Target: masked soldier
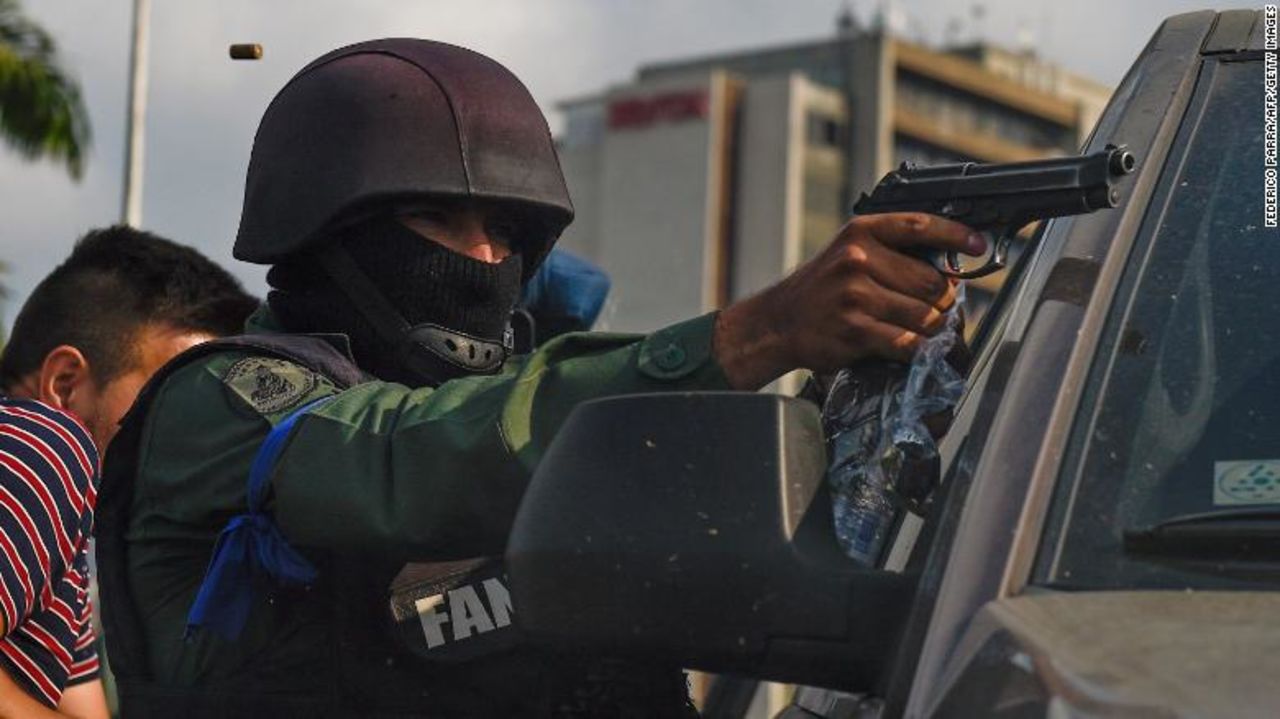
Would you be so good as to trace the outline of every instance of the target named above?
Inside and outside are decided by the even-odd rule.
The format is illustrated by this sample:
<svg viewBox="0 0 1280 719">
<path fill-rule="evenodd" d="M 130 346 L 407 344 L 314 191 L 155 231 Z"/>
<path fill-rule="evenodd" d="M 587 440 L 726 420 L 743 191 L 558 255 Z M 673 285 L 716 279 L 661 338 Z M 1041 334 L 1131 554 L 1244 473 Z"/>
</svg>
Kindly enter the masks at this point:
<svg viewBox="0 0 1280 719">
<path fill-rule="evenodd" d="M 163 369 L 143 392 L 108 454 L 100 504 L 99 551 L 107 644 L 126 716 L 681 716 L 690 710 L 680 669 L 551 651 L 522 643 L 498 559 L 526 482 L 564 418 L 583 399 L 636 392 L 757 388 L 792 368 L 831 369 L 868 354 L 903 357 L 923 335 L 938 330 L 955 293 L 935 270 L 890 248 L 918 244 L 973 251 L 968 229 L 923 215 L 884 215 L 850 223 L 821 256 L 763 295 L 645 336 L 566 334 L 523 356 L 512 356 L 509 318 L 522 289 L 573 214 L 546 122 L 525 87 L 501 65 L 466 49 L 420 40 L 382 40 L 337 49 L 302 69 L 271 102 L 255 138 L 235 256 L 271 266 L 269 299 L 242 336 L 201 345 Z"/>
</svg>

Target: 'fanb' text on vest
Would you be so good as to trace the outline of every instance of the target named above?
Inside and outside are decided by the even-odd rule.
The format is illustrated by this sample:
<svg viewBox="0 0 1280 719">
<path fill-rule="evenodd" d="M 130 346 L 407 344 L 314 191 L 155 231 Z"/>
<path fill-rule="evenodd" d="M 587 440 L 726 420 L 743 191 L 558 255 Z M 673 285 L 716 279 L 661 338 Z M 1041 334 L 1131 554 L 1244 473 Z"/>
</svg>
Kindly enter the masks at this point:
<svg viewBox="0 0 1280 719">
<path fill-rule="evenodd" d="M 415 603 L 428 648 L 433 649 L 449 642 L 466 639 L 478 634 L 483 634 L 511 624 L 512 605 L 509 592 L 497 578 L 489 578 L 478 584 L 464 585 L 446 592 L 417 599 Z"/>
</svg>

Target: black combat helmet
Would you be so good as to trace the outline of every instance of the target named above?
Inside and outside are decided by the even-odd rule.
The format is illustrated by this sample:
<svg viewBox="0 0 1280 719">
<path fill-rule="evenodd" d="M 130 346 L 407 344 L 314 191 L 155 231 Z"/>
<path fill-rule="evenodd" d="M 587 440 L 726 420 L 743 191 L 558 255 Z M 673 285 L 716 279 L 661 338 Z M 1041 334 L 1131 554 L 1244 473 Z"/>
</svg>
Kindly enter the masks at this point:
<svg viewBox="0 0 1280 719">
<path fill-rule="evenodd" d="M 530 277 L 574 214 L 545 118 L 524 85 L 509 70 L 484 55 L 456 46 L 419 39 L 386 39 L 360 43 L 330 52 L 305 67 L 276 95 L 259 124 L 248 169 L 243 210 L 234 250 L 235 258 L 262 264 L 278 263 L 322 238 L 329 231 L 358 220 L 375 209 L 429 195 L 511 201 L 526 207 L 537 221 L 534 236 L 521 238 L 524 275 Z"/>
<path fill-rule="evenodd" d="M 270 265 L 268 304 L 288 332 L 344 333 L 360 366 L 381 378 L 415 385 L 436 384 L 461 375 L 497 372 L 515 347 L 509 322 L 523 280 L 530 278 L 574 214 L 545 118 L 522 82 L 499 63 L 464 48 L 418 39 L 385 39 L 356 44 L 328 53 L 301 70 L 274 98 L 260 123 L 249 164 L 243 211 L 233 255 L 242 260 Z M 508 240 L 512 254 L 496 264 L 475 260 L 428 241 L 396 219 L 424 205 L 452 198 L 501 204 L 514 229 Z"/>
</svg>

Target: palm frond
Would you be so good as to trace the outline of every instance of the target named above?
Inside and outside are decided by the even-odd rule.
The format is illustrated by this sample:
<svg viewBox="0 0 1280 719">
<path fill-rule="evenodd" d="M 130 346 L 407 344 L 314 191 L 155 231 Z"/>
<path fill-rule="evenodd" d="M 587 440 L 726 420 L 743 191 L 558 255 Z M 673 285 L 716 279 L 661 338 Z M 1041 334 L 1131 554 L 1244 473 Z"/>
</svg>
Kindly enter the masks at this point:
<svg viewBox="0 0 1280 719">
<path fill-rule="evenodd" d="M 23 17 L 16 0 L 0 0 L 0 138 L 24 156 L 30 158 L 48 157 L 63 162 L 73 178 L 80 179 L 91 136 L 89 121 L 77 83 L 60 68 L 54 41 L 43 29 Z"/>
</svg>

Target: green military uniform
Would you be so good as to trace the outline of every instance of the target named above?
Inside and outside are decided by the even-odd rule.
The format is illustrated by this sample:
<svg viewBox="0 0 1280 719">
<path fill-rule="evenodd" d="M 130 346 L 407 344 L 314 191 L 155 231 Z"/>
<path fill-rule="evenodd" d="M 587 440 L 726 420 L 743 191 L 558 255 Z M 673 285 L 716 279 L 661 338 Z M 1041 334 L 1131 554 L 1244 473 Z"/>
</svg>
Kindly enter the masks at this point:
<svg viewBox="0 0 1280 719">
<path fill-rule="evenodd" d="M 527 481 L 563 421 L 579 402 L 603 396 L 641 392 L 728 389 L 726 378 L 711 354 L 714 315 L 707 315 L 645 335 L 571 334 L 555 339 L 532 354 L 509 359 L 497 375 L 459 378 L 432 389 L 371 381 L 340 391 L 321 374 L 287 361 L 239 351 L 213 353 L 175 371 L 157 387 L 137 445 L 136 472 L 126 534 L 128 583 L 140 617 L 155 684 L 176 687 L 218 683 L 249 675 L 279 690 L 323 691 L 334 679 L 330 599 L 344 581 L 381 582 L 362 593 L 375 603 L 347 610 L 373 614 L 385 611 L 386 579 L 404 561 L 438 561 L 500 553 Z M 219 532 L 231 516 L 245 511 L 248 468 L 272 426 L 308 401 L 335 394 L 336 398 L 302 417 L 272 471 L 269 510 L 289 542 L 317 563 L 322 577 L 314 588 L 294 592 L 263 588 L 241 639 L 233 644 L 203 631 L 184 642 L 185 622 Z M 334 576 L 353 567 L 329 559 L 353 553 L 367 558 L 362 577 Z M 279 331 L 265 307 L 250 321 L 249 332 Z M 402 661 L 389 652 L 386 664 Z"/>
<path fill-rule="evenodd" d="M 569 412 L 582 400 L 627 393 L 728 388 L 722 369 L 711 359 L 712 315 L 681 323 L 648 336 L 572 334 L 554 339 L 531 355 L 511 358 L 510 316 L 521 291 L 574 215 L 549 129 L 530 93 L 509 70 L 481 54 L 444 43 L 393 37 L 338 48 L 307 65 L 282 88 L 262 115 L 246 175 L 245 200 L 233 256 L 271 267 L 269 307 L 251 322 L 250 335 L 199 345 L 156 375 L 122 425 L 106 461 L 98 518 L 104 618 L 126 717 L 369 716 L 684 715 L 688 696 L 681 671 L 661 663 L 534 647 L 522 642 L 499 577 L 467 572 L 466 582 L 450 586 L 454 569 L 414 576 L 407 613 L 399 581 L 393 603 L 388 588 L 406 562 L 494 569 L 530 475 Z M 403 631 L 407 615 L 420 621 L 425 653 L 391 628 L 392 607 Z M 446 613 L 453 646 L 436 642 Z M 442 597 L 447 588 L 447 612 L 426 606 Z M 364 373 L 400 382 L 360 381 Z M 203 628 L 184 640 L 187 625 Z"/>
</svg>

